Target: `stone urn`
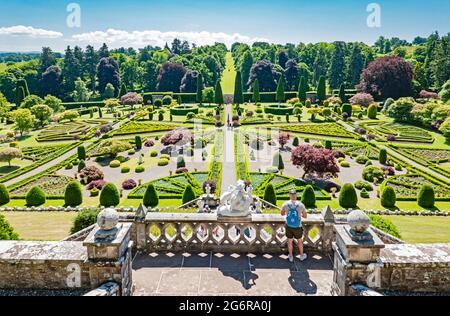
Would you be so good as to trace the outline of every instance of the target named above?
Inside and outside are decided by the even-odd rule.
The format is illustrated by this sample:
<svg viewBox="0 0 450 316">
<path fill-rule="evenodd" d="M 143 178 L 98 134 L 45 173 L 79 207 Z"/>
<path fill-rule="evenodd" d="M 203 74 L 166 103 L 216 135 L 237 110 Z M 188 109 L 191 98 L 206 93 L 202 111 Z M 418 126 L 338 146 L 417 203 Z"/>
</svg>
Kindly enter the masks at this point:
<svg viewBox="0 0 450 316">
<path fill-rule="evenodd" d="M 371 227 L 370 219 L 366 213 L 359 210 L 357 210 L 350 213 L 347 218 L 348 224 L 350 227 L 350 234 L 353 240 L 367 240 L 371 235 L 366 232 Z"/>
<path fill-rule="evenodd" d="M 107 208 L 100 212 L 97 217 L 97 223 L 100 229 L 96 232 L 95 238 L 99 240 L 105 240 L 114 239 L 118 231 L 117 227 L 119 222 L 119 213 L 115 209 L 111 208 Z"/>
</svg>

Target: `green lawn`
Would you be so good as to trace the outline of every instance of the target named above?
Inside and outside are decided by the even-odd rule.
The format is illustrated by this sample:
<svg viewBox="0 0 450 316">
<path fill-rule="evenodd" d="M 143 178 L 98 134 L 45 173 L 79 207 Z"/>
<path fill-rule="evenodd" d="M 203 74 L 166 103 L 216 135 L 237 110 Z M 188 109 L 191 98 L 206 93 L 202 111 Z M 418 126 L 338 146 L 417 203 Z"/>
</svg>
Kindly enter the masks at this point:
<svg viewBox="0 0 450 316">
<path fill-rule="evenodd" d="M 402 239 L 409 243 L 450 243 L 450 218 L 446 217 L 432 217 L 392 216 L 387 217 L 397 226 L 402 236 Z"/>
<path fill-rule="evenodd" d="M 228 52 L 226 56 L 226 65 L 225 69 L 223 73 L 222 81 L 221 81 L 223 93 L 226 94 L 233 94 L 234 92 L 234 88 L 236 73 L 234 62 L 231 52 Z"/>
</svg>

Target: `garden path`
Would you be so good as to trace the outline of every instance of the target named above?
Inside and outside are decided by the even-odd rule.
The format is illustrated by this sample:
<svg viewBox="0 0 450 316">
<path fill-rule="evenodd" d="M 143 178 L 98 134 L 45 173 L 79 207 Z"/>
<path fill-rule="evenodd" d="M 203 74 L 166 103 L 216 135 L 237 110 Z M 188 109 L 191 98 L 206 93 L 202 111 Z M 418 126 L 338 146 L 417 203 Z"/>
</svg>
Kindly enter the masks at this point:
<svg viewBox="0 0 450 316">
<path fill-rule="evenodd" d="M 235 149 L 234 138 L 235 140 L 235 131 L 227 126 L 223 126 L 224 138 L 224 150 L 222 158 L 223 159 L 222 180 L 222 190 L 226 190 L 230 185 L 235 185 L 237 180 L 236 177 Z M 232 117 L 232 107 L 229 103 L 225 108 L 225 118 Z"/>
</svg>

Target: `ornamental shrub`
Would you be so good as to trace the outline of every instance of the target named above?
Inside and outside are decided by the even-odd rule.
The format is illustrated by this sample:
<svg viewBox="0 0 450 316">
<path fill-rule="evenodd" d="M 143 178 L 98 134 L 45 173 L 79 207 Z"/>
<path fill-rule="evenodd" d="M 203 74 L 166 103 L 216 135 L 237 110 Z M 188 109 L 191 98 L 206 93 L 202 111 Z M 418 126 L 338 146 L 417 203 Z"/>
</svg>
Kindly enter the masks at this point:
<svg viewBox="0 0 450 316">
<path fill-rule="evenodd" d="M 154 150 L 150 152 L 150 156 L 153 157 L 157 157 L 158 156 L 158 152 L 155 150 Z"/>
<path fill-rule="evenodd" d="M 137 184 L 135 180 L 131 179 L 129 179 L 125 180 L 122 184 L 122 188 L 125 190 L 131 190 L 137 187 Z"/>
<path fill-rule="evenodd" d="M 81 172 L 86 166 L 85 160 L 80 160 L 78 164 L 78 172 Z"/>
<path fill-rule="evenodd" d="M 86 190 L 91 190 L 95 188 L 99 190 L 104 189 L 102 188 L 106 185 L 106 181 L 102 179 L 100 180 L 92 181 L 86 188 L 88 189 Z"/>
<path fill-rule="evenodd" d="M 179 156 L 177 159 L 177 169 L 183 168 L 187 167 L 186 166 L 185 160 L 183 156 Z"/>
<path fill-rule="evenodd" d="M 392 223 L 390 219 L 376 215 L 369 215 L 370 220 L 372 225 L 377 228 L 397 238 L 402 238 L 400 233 L 399 232 L 397 227 Z"/>
<path fill-rule="evenodd" d="M 296 136 L 293 140 L 293 145 L 294 147 L 298 147 L 300 143 L 298 136 L 297 138 Z"/>
<path fill-rule="evenodd" d="M 86 160 L 86 150 L 84 146 L 79 146 L 77 149 L 78 159 L 81 160 Z"/>
<path fill-rule="evenodd" d="M 345 103 L 344 105 L 343 103 L 342 110 L 342 114 L 347 113 L 348 117 L 351 117 L 352 116 L 353 108 L 351 104 L 347 103 Z"/>
<path fill-rule="evenodd" d="M 158 162 L 158 166 L 163 167 L 163 166 L 167 166 L 169 164 L 169 160 L 165 159 L 160 159 Z"/>
<path fill-rule="evenodd" d="M 356 162 L 359 164 L 364 165 L 370 160 L 367 156 L 363 155 L 361 155 L 356 158 Z"/>
<path fill-rule="evenodd" d="M 106 207 L 115 207 L 120 204 L 120 196 L 119 191 L 118 191 L 116 186 L 112 183 L 107 183 L 102 190 L 100 194 L 100 205 Z"/>
<path fill-rule="evenodd" d="M 417 199 L 418 205 L 426 209 L 433 209 L 435 206 L 435 193 L 434 189 L 431 185 L 427 184 L 424 184 L 421 188 L 418 194 L 418 198 Z"/>
<path fill-rule="evenodd" d="M 374 190 L 373 185 L 370 183 L 366 181 L 361 180 L 356 182 L 355 183 L 355 188 L 359 190 L 365 190 L 370 192 Z"/>
<path fill-rule="evenodd" d="M 136 148 L 137 150 L 141 150 L 142 148 L 142 140 L 141 136 L 137 135 L 136 137 L 135 135 L 135 142 Z"/>
<path fill-rule="evenodd" d="M 367 166 L 363 171 L 362 175 L 363 179 L 372 183 L 374 182 L 375 178 L 379 180 L 383 179 L 384 177 L 384 173 L 379 167 L 373 166 Z"/>
<path fill-rule="evenodd" d="M 80 206 L 83 202 L 83 191 L 81 185 L 78 181 L 71 181 L 66 187 L 64 197 L 65 202 L 65 206 L 74 207 Z"/>
<path fill-rule="evenodd" d="M 387 163 L 388 157 L 387 150 L 383 148 L 383 149 L 380 150 L 379 157 L 379 162 L 384 165 Z"/>
<path fill-rule="evenodd" d="M 100 192 L 100 190 L 96 188 L 93 188 L 93 189 L 89 191 L 90 193 L 90 195 L 91 197 L 95 197 L 99 196 Z"/>
<path fill-rule="evenodd" d="M 121 173 L 129 173 L 131 169 L 129 168 L 131 167 L 125 166 L 121 168 Z"/>
<path fill-rule="evenodd" d="M 70 231 L 72 235 L 73 234 L 74 234 L 93 225 L 97 222 L 98 211 L 90 210 L 84 210 L 86 211 L 79 212 L 73 221 L 72 227 Z"/>
<path fill-rule="evenodd" d="M 326 140 L 325 143 L 325 149 L 332 150 L 333 148 L 332 142 L 330 140 Z"/>
<path fill-rule="evenodd" d="M 147 188 L 144 194 L 143 201 L 144 206 L 153 208 L 158 206 L 159 202 L 159 197 L 157 192 L 153 184 L 150 184 Z"/>
<path fill-rule="evenodd" d="M 279 152 L 275 154 L 273 160 L 273 165 L 275 168 L 276 166 L 278 170 L 284 170 L 285 168 L 284 162 L 282 156 Z"/>
<path fill-rule="evenodd" d="M 276 193 L 274 187 L 270 182 L 265 189 L 264 195 L 263 199 L 268 202 L 274 205 L 277 205 L 277 198 Z"/>
<path fill-rule="evenodd" d="M 395 207 L 396 201 L 397 200 L 395 191 L 392 187 L 388 186 L 386 186 L 383 190 L 381 196 L 381 205 L 386 208 L 391 208 Z"/>
<path fill-rule="evenodd" d="M 28 192 L 26 196 L 26 205 L 30 207 L 34 206 L 37 207 L 42 205 L 46 203 L 46 195 L 44 191 L 38 186 L 33 186 Z"/>
<path fill-rule="evenodd" d="M 110 167 L 113 168 L 119 168 L 121 166 L 121 162 L 118 160 L 114 160 L 110 162 Z"/>
<path fill-rule="evenodd" d="M 188 173 L 189 171 L 187 168 L 183 167 L 182 168 L 178 168 L 175 173 L 177 174 L 181 174 Z"/>
<path fill-rule="evenodd" d="M 0 184 L 0 206 L 2 206 L 7 204 L 11 201 L 10 200 L 9 192 L 4 184 Z"/>
<path fill-rule="evenodd" d="M 346 183 L 342 188 L 339 197 L 339 202 L 340 206 L 346 209 L 350 209 L 351 208 L 355 209 L 357 206 L 358 202 L 358 198 L 357 193 L 353 185 L 349 183 Z"/>
<path fill-rule="evenodd" d="M 312 186 L 311 185 L 307 185 L 303 191 L 302 200 L 301 200 L 303 204 L 304 204 L 306 208 L 315 208 L 316 206 L 316 199 L 315 192 Z"/>
<path fill-rule="evenodd" d="M 367 111 L 367 115 L 369 119 L 375 119 L 377 118 L 378 110 L 377 106 L 375 104 L 371 104 L 373 105 L 370 105 Z"/>
<path fill-rule="evenodd" d="M 164 96 L 162 100 L 163 105 L 171 105 L 173 100 L 174 99 L 170 96 Z"/>
<path fill-rule="evenodd" d="M 154 102 L 154 107 L 160 108 L 161 106 L 162 108 L 163 103 L 164 102 L 160 99 L 156 99 Z"/>
<path fill-rule="evenodd" d="M 367 199 L 370 198 L 370 194 L 368 192 L 365 188 L 363 188 L 360 193 L 361 198 Z"/>
<path fill-rule="evenodd" d="M 137 173 L 141 173 L 145 172 L 145 167 L 143 166 L 138 166 L 135 168 L 135 172 Z"/>
<path fill-rule="evenodd" d="M 193 189 L 191 185 L 189 185 L 185 188 L 182 199 L 182 203 L 183 205 L 188 203 L 196 199 L 196 197 Z"/>
<path fill-rule="evenodd" d="M 350 163 L 347 161 L 342 161 L 341 163 L 340 161 L 340 166 L 344 168 L 350 168 Z"/>
</svg>

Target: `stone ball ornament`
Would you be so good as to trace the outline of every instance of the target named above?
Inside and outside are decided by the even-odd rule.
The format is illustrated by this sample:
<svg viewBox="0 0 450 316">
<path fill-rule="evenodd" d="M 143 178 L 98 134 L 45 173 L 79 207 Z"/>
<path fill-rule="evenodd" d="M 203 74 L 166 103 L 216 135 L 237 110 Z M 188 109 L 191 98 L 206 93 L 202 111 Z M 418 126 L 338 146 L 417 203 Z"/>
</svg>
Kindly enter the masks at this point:
<svg viewBox="0 0 450 316">
<path fill-rule="evenodd" d="M 97 219 L 97 223 L 101 230 L 105 231 L 109 231 L 114 230 L 119 222 L 119 215 L 117 211 L 115 209 L 111 208 L 106 208 L 108 209 L 105 209 L 99 213 Z"/>
<path fill-rule="evenodd" d="M 369 228 L 371 224 L 370 219 L 366 213 L 362 211 L 358 210 L 357 211 L 353 211 L 349 214 L 347 219 L 348 221 L 349 226 L 351 227 L 352 231 L 358 234 L 362 234 L 366 232 Z"/>
</svg>

